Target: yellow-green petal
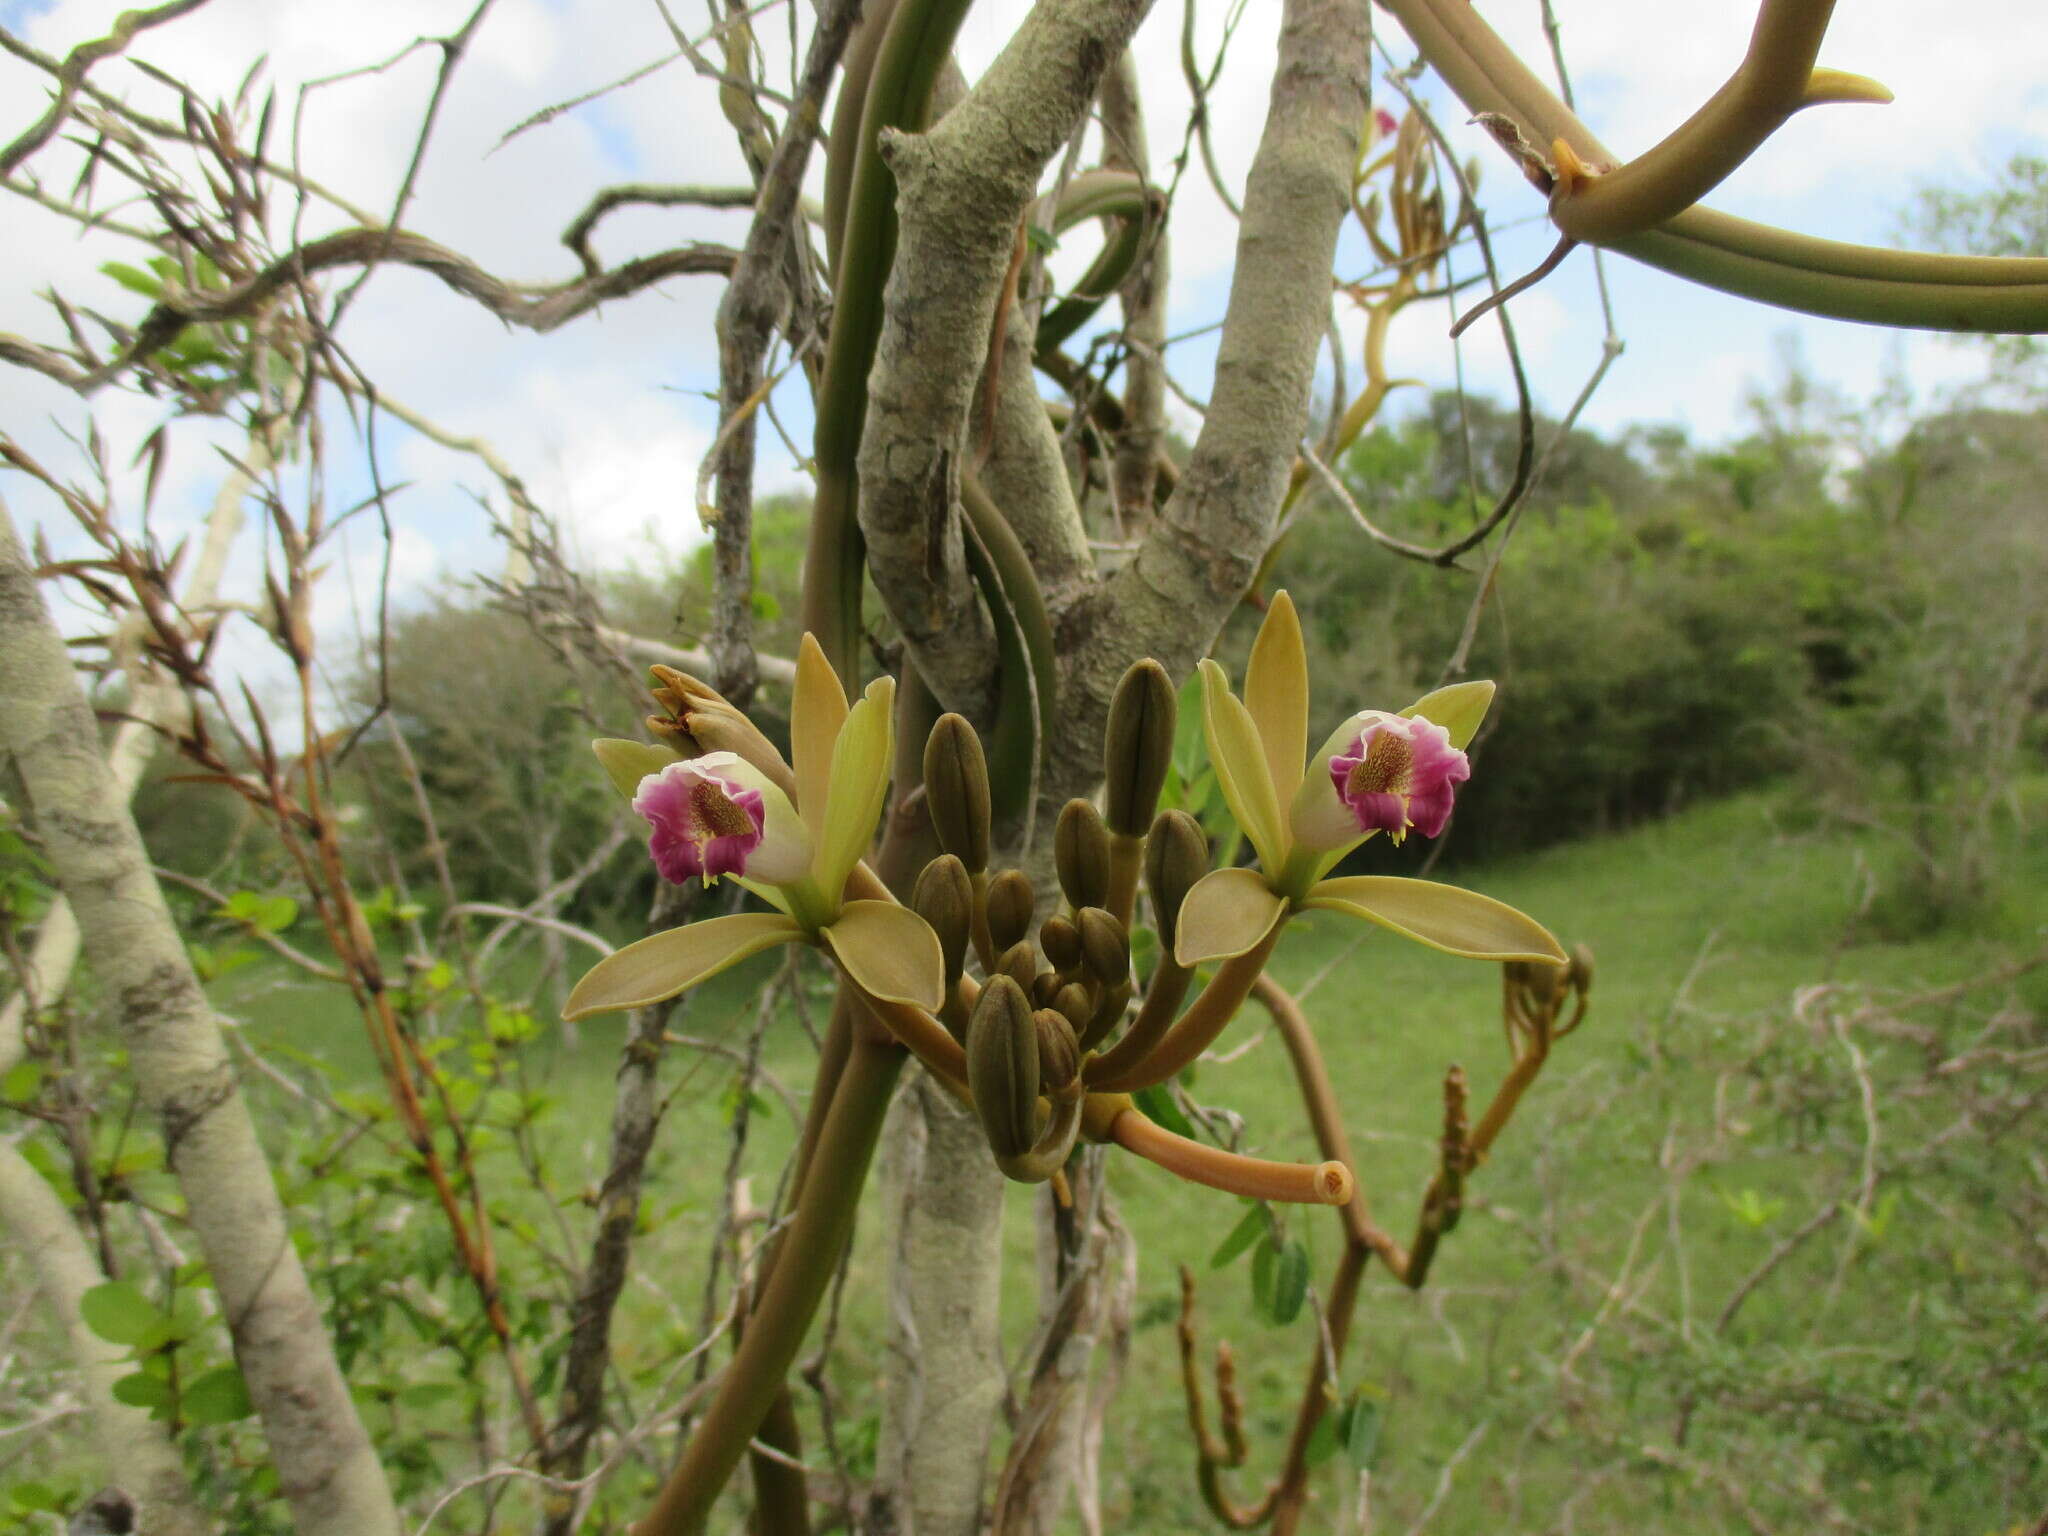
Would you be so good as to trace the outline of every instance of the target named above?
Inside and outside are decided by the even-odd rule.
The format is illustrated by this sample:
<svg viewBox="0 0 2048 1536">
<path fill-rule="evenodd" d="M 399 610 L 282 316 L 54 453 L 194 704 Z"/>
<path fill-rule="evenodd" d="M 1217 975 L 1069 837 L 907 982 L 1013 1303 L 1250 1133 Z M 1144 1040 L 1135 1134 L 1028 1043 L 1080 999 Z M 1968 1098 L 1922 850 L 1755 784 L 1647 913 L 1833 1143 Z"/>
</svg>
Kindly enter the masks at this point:
<svg viewBox="0 0 2048 1536">
<path fill-rule="evenodd" d="M 635 796 L 642 778 L 657 773 L 670 764 L 682 760 L 680 754 L 664 746 L 619 738 L 602 738 L 591 741 L 592 750 L 618 793 L 630 803 Z"/>
<path fill-rule="evenodd" d="M 837 919 L 821 932 L 854 983 L 875 998 L 937 1012 L 943 999 L 944 961 L 939 939 L 921 917 L 906 907 L 879 900 L 859 900 L 844 904 Z"/>
<path fill-rule="evenodd" d="M 1230 868 L 1210 872 L 1192 887 L 1179 910 L 1174 957 L 1183 967 L 1231 958 L 1251 950 L 1263 940 L 1285 913 L 1286 902 L 1268 888 L 1263 877 L 1248 869 Z"/>
<path fill-rule="evenodd" d="M 1275 873 L 1284 865 L 1288 842 L 1257 726 L 1243 704 L 1230 693 L 1226 675 L 1217 663 L 1206 659 L 1199 664 L 1203 687 L 1203 724 L 1209 755 L 1222 793 L 1266 870 Z"/>
<path fill-rule="evenodd" d="M 1356 876 L 1326 880 L 1311 889 L 1303 903 L 1306 908 L 1332 910 L 1359 917 L 1451 955 L 1493 961 L 1529 960 L 1562 963 L 1568 958 L 1556 939 L 1540 924 L 1511 906 L 1475 892 L 1434 882 L 1390 876 Z"/>
<path fill-rule="evenodd" d="M 1290 802 L 1303 776 L 1309 708 L 1309 688 L 1306 656 L 1297 612 L 1287 592 L 1275 593 L 1249 656 L 1243 701 L 1260 736 L 1277 805 Z"/>
<path fill-rule="evenodd" d="M 801 938 L 804 931 L 790 918 L 778 913 L 747 913 L 695 922 L 642 939 L 599 961 L 578 981 L 564 1007 L 564 1019 L 574 1021 L 601 1013 L 640 1007 L 666 999 L 769 947 Z"/>
<path fill-rule="evenodd" d="M 1419 716 L 1446 729 L 1452 746 L 1462 750 L 1468 746 L 1487 713 L 1495 693 L 1495 685 L 1490 679 L 1457 683 L 1435 690 L 1399 712 L 1402 717 L 1411 718 Z"/>
<path fill-rule="evenodd" d="M 869 847 L 887 792 L 893 749 L 894 680 L 885 676 L 870 684 L 863 698 L 853 706 L 840 730 L 831 758 L 824 812 L 817 825 L 813 874 L 827 901 L 838 902 L 850 873 Z"/>
<path fill-rule="evenodd" d="M 797 809 L 811 832 L 814 848 L 821 842 L 835 744 L 849 712 L 846 698 L 837 675 L 815 638 L 806 632 L 799 645 L 791 715 L 792 766 L 797 788 Z"/>
</svg>

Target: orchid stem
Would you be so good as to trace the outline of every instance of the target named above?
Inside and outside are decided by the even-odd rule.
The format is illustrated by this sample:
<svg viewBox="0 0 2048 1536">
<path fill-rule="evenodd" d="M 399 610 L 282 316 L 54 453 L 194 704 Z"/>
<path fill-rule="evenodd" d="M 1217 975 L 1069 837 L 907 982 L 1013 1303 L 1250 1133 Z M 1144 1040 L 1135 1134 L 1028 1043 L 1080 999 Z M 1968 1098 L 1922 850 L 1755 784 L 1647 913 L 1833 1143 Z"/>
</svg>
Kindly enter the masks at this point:
<svg viewBox="0 0 2048 1536">
<path fill-rule="evenodd" d="M 738 1348 L 696 1430 L 649 1513 L 633 1529 L 633 1536 L 704 1536 L 713 1505 L 779 1394 L 849 1239 L 861 1191 L 906 1053 L 895 1042 L 855 1035 L 776 1261 Z"/>
<path fill-rule="evenodd" d="M 1124 1108 L 1110 1123 L 1107 1136 L 1123 1148 L 1189 1181 L 1249 1198 L 1297 1204 L 1344 1205 L 1355 1187 L 1352 1175 L 1342 1163 L 1298 1164 L 1253 1158 L 1197 1142 L 1164 1129 L 1135 1108 Z"/>
<path fill-rule="evenodd" d="M 1247 998 L 1286 926 L 1283 919 L 1251 950 L 1225 961 L 1183 1016 L 1148 1055 L 1125 1069 L 1101 1072 L 1089 1086 L 1100 1090 L 1130 1092 L 1165 1082 L 1194 1062 L 1218 1037 Z"/>
<path fill-rule="evenodd" d="M 1140 1067 L 1172 1025 L 1192 981 L 1193 969 L 1181 966 L 1166 955 L 1155 972 L 1136 1017 L 1121 1039 L 1109 1050 L 1090 1059 L 1084 1066 L 1084 1079 L 1090 1088 L 1101 1088 L 1135 1068 Z"/>
</svg>

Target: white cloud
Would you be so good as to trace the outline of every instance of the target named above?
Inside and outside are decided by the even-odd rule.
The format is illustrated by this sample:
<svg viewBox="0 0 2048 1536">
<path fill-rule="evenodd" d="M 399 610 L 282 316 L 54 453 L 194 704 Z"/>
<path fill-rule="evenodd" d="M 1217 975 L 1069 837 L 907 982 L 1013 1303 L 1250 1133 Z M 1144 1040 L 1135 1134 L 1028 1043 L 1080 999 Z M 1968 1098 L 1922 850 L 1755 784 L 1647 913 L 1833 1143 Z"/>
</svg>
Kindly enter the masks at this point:
<svg viewBox="0 0 2048 1536">
<path fill-rule="evenodd" d="M 649 535 L 677 547 L 699 537 L 692 503 L 696 468 L 714 430 L 716 280 L 680 278 L 545 337 L 508 327 L 420 272 L 387 269 L 365 285 L 343 331 L 352 356 L 370 375 L 454 432 L 491 438 L 591 560 L 633 559 Z M 712 90 L 682 62 L 498 146 L 503 133 L 534 112 L 611 81 L 671 51 L 667 28 L 646 0 L 500 0 L 454 77 L 405 222 L 512 279 L 557 282 L 577 269 L 558 236 L 597 186 L 631 180 L 737 185 L 745 172 Z M 1952 0 L 1935 19 L 1905 0 L 1861 0 L 1839 12 L 1823 62 L 1876 75 L 1900 94 L 1895 107 L 1805 113 L 1715 199 L 1754 215 L 1860 239 L 1922 177 L 1980 175 L 2019 130 L 2048 133 L 2048 101 L 2038 71 L 2039 0 Z M 1797 324 L 1817 368 L 1874 380 L 1882 334 L 1795 321 L 1617 262 L 1611 267 L 1628 352 L 1588 419 L 1600 426 L 1681 416 L 1705 436 L 1737 429 L 1746 381 L 1769 373 L 1771 335 Z M 258 53 L 281 90 L 273 152 L 289 153 L 292 108 L 302 81 L 390 58 L 419 35 L 446 35 L 468 15 L 471 0 L 363 0 L 353 5 L 220 0 L 144 37 L 134 50 L 213 95 L 230 94 Z M 1754 8 L 1557 0 L 1586 116 L 1618 151 L 1652 144 L 1719 85 L 1741 53 Z M 319 89 L 305 105 L 304 149 L 308 171 L 375 211 L 390 207 L 442 57 L 429 46 L 377 73 Z M 132 321 L 141 304 L 95 270 L 106 259 L 135 259 L 130 244 L 10 201 L 0 255 L 0 330 L 56 339 L 43 287 Z M 386 477 L 414 482 L 397 504 L 403 547 L 393 556 L 409 588 L 442 571 L 496 567 L 471 490 L 494 491 L 481 466 L 384 423 Z M 1512 310 L 1540 404 L 1561 411 L 1595 362 L 1602 334 L 1588 260 L 1579 256 Z M 1178 185 L 1172 254 L 1175 331 L 1199 328 L 1221 314 L 1238 227 L 1193 153 Z M 1276 44 L 1278 6 L 1254 0 L 1208 104 L 1223 182 L 1237 195 L 1259 143 Z M 1183 148 L 1190 97 L 1179 65 L 1184 8 L 1157 0 L 1135 44 L 1155 178 L 1168 179 Z M 0 426 L 63 473 L 77 460 L 51 419 L 81 431 L 88 407 L 46 379 L 0 369 Z M 595 244 L 611 260 L 692 238 L 738 239 L 742 218 L 683 209 L 627 209 L 605 222 Z M 185 435 L 172 458 L 159 514 L 167 534 L 192 525 L 222 473 L 217 457 Z M 1395 330 L 1392 368 L 1444 385 L 1453 375 L 1442 307 L 1415 308 Z M 62 0 L 15 23 L 38 46 L 57 53 L 108 28 L 121 0 Z M 161 417 L 157 403 L 109 392 L 91 402 L 119 465 Z M 1462 151 L 1480 154 L 1501 224 L 1540 212 L 1485 140 L 1444 113 Z M 983 5 L 971 13 L 959 50 L 970 78 L 989 64 L 1015 23 L 1016 7 Z M 0 137 L 19 131 L 45 96 L 41 75 L 0 56 Z M 1488 0 L 1484 11 L 1534 62 L 1547 58 L 1536 0 Z M 1509 386 L 1494 327 L 1482 323 L 1463 352 L 1469 384 L 1502 395 Z M 337 504 L 368 488 L 344 415 L 328 414 Z M 1948 379 L 1971 370 L 1973 355 L 1915 339 L 1905 353 L 1918 378 Z M 107 61 L 92 78 L 160 112 L 167 97 L 124 61 Z M 1550 243 L 1546 226 L 1501 233 L 1503 276 L 1527 270 Z M 768 80 L 786 83 L 791 59 L 781 12 L 759 24 Z M 1207 394 L 1213 335 L 1175 350 L 1176 368 L 1191 392 Z M 58 509 L 11 477 L 5 488 L 18 511 L 62 534 Z M 764 430 L 762 485 L 787 487 L 798 475 L 789 454 Z M 1205 67 L 1216 49 L 1226 6 L 1198 7 L 1195 51 Z M 794 432 L 809 429 L 800 380 L 778 395 Z M 301 233 L 335 228 L 340 216 L 315 205 Z M 1069 277 L 1093 241 L 1078 239 L 1055 267 Z M 46 164 L 51 185 L 68 185 L 65 149 Z M 1355 381 L 1358 326 L 1346 319 Z M 272 234 L 288 244 L 287 209 Z"/>
</svg>

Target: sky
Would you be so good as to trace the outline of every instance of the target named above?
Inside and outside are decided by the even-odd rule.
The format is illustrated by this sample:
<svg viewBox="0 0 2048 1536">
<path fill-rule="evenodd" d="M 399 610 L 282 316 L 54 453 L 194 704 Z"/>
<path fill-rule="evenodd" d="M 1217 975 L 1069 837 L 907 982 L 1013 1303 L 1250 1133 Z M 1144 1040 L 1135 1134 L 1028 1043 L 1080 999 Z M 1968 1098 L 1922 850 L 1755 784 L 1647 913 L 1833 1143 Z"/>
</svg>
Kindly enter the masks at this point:
<svg viewBox="0 0 2048 1536">
<path fill-rule="evenodd" d="M 644 564 L 695 542 L 695 472 L 716 431 L 715 278 L 679 278 L 544 337 L 510 328 L 421 273 L 386 267 L 365 286 L 342 334 L 355 362 L 385 389 L 456 433 L 492 440 L 592 565 Z M 597 186 L 627 181 L 738 184 L 744 172 L 712 93 L 680 63 L 501 143 L 527 117 L 666 55 L 672 44 L 653 0 L 499 0 L 453 79 L 405 224 L 511 279 L 552 283 L 576 272 L 559 234 Z M 1821 63 L 1877 77 L 1897 94 L 1891 107 L 1830 107 L 1800 114 L 1710 199 L 1727 212 L 1837 238 L 1887 244 L 1918 187 L 1983 185 L 2016 147 L 2048 141 L 2048 21 L 2038 0 L 1949 0 L 1936 14 L 1910 0 L 1841 0 Z M 211 95 L 228 95 L 260 54 L 285 114 L 272 143 L 288 148 L 294 116 L 305 169 L 362 205 L 387 209 L 404 171 L 440 56 L 430 48 L 299 96 L 305 82 L 392 58 L 416 38 L 458 27 L 471 0 L 218 0 L 143 37 L 133 52 Z M 1627 348 L 1583 417 L 1599 430 L 1675 422 L 1701 441 L 1741 432 L 1747 393 L 1776 379 L 1785 347 L 1855 396 L 1902 372 L 1923 402 L 1983 372 L 1982 353 L 1938 339 L 1791 316 L 1609 259 L 1616 324 Z M 1741 3 L 1648 7 L 1625 0 L 1554 0 L 1582 116 L 1622 155 L 1648 148 L 1715 90 L 1740 58 L 1755 12 Z M 404 482 L 390 554 L 392 588 L 402 599 L 502 561 L 480 506 L 496 489 L 481 465 L 387 422 L 378 433 L 385 479 Z M 0 206 L 0 330 L 55 342 L 63 334 L 42 294 L 53 287 L 75 305 L 133 319 L 143 304 L 97 270 L 135 251 L 8 197 Z M 1195 162 L 1179 185 L 1173 231 L 1172 367 L 1191 396 L 1205 396 L 1233 258 L 1234 223 Z M 1589 255 L 1582 251 L 1512 309 L 1537 406 L 1561 413 L 1593 370 L 1604 336 Z M 0 369 L 0 427 L 53 467 L 75 472 L 89 409 L 121 465 L 163 417 L 160 402 L 105 391 L 90 403 L 21 369 Z M 1211 107 L 1224 179 L 1241 188 L 1263 117 L 1277 30 L 1274 0 L 1248 0 Z M 1481 323 L 1455 352 L 1442 306 L 1416 306 L 1395 324 L 1392 370 L 1428 382 L 1505 395 L 1509 383 L 1495 328 Z M 1440 114 L 1462 157 L 1478 157 L 1505 277 L 1530 269 L 1552 244 L 1538 198 L 1452 106 Z M 1156 179 L 1167 179 L 1183 143 L 1188 100 L 1178 64 L 1184 7 L 1158 0 L 1136 46 Z M 220 476 L 228 434 L 183 423 L 159 497 L 158 529 L 168 537 L 195 523 Z M 607 219 L 595 245 L 612 262 L 694 238 L 740 240 L 739 216 L 638 208 Z M 122 5 L 111 0 L 0 0 L 0 22 L 50 53 L 103 33 Z M 385 553 L 367 526 L 334 556 L 322 593 L 322 627 L 356 623 Z M 0 141 L 12 139 L 43 108 L 44 76 L 0 56 Z M 985 0 L 969 20 L 958 51 L 971 79 L 993 58 L 1022 7 Z M 1481 10 L 1539 71 L 1547 58 L 1538 0 L 1483 0 Z M 0 483 L 17 516 L 72 545 L 55 502 L 13 475 Z M 167 94 L 124 60 L 100 64 L 93 80 L 159 112 Z M 337 505 L 366 482 L 345 418 L 334 417 Z M 763 440 L 763 487 L 801 485 L 797 459 L 770 436 Z M 773 79 L 787 77 L 786 8 L 757 21 Z M 1196 5 L 1196 52 L 1213 56 L 1227 15 L 1221 0 Z M 801 440 L 809 411 L 795 380 L 776 395 L 778 419 Z M 229 582 L 253 580 L 262 560 L 259 534 L 248 535 Z M 1398 63 L 1413 55 L 1394 22 L 1380 17 L 1381 40 Z M 1090 253 L 1084 240 L 1061 252 L 1054 272 L 1071 276 Z M 341 222 L 316 206 L 301 225 L 308 237 Z M 698 29 L 706 12 L 686 0 L 670 9 Z M 47 178 L 63 185 L 67 151 L 48 157 Z M 1364 265 L 1354 239 L 1338 264 Z"/>
</svg>

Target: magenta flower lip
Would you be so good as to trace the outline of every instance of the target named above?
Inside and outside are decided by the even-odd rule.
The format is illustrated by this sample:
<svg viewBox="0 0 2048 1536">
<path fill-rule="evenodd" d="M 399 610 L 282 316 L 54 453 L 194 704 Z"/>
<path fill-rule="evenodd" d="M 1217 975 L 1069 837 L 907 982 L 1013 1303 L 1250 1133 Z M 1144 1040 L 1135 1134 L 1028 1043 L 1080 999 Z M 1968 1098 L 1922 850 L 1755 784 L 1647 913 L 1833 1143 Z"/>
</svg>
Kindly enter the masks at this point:
<svg viewBox="0 0 2048 1536">
<path fill-rule="evenodd" d="M 1362 833 L 1385 831 L 1398 844 L 1411 829 L 1431 839 L 1441 834 L 1452 812 L 1456 785 L 1470 778 L 1470 764 L 1466 753 L 1451 745 L 1448 730 L 1421 716 L 1403 717 L 1380 711 L 1365 711 L 1351 721 L 1361 727 L 1348 746 L 1330 756 L 1327 769 L 1338 798 Z"/>
<path fill-rule="evenodd" d="M 778 791 L 734 753 L 720 752 L 670 764 L 641 780 L 632 807 L 650 824 L 649 850 L 659 874 L 672 883 L 745 875 L 773 883 L 798 877 L 806 866 L 809 850 L 798 826 L 776 824 L 795 820 L 774 812 L 787 810 Z"/>
</svg>

